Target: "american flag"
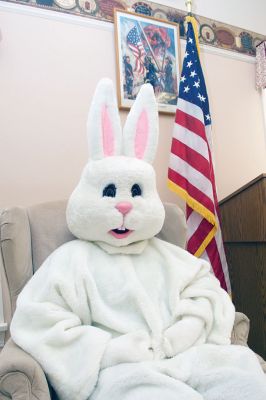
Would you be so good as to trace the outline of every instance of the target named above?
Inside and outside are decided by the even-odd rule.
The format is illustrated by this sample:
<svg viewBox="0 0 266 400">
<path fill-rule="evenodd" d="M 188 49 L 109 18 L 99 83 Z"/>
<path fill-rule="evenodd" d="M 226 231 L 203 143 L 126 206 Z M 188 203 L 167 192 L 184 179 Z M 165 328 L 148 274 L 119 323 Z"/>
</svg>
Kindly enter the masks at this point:
<svg viewBox="0 0 266 400">
<path fill-rule="evenodd" d="M 211 150 L 211 117 L 209 107 L 208 97 L 193 28 L 192 23 L 188 21 L 187 42 L 179 88 L 179 95 L 175 120 L 168 173 L 168 186 L 186 201 L 186 214 L 188 231 L 187 238 L 187 251 L 210 262 L 214 273 L 219 280 L 222 287 L 230 293 L 231 289 L 227 264 L 225 256 L 219 221 L 219 214 Z"/>
<path fill-rule="evenodd" d="M 129 32 L 127 36 L 127 42 L 128 46 L 132 51 L 135 57 L 136 57 L 135 70 L 137 72 L 143 74 L 145 70 L 142 58 L 146 53 L 137 28 L 135 25 Z"/>
</svg>

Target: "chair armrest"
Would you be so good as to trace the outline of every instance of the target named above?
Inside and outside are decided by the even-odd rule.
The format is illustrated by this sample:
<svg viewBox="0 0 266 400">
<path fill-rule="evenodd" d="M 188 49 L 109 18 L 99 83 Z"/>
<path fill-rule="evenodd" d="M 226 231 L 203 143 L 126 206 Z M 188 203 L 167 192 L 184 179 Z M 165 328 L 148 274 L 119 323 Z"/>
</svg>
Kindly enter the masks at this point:
<svg viewBox="0 0 266 400">
<path fill-rule="evenodd" d="M 45 375 L 39 364 L 28 354 L 19 348 L 10 338 L 0 354 L 0 399 L 2 394 L 5 398 L 12 399 L 35 400 L 51 400 L 49 389 Z"/>
<path fill-rule="evenodd" d="M 235 320 L 232 332 L 231 339 L 232 344 L 237 345 L 249 346 L 247 345 L 248 338 L 250 326 L 250 322 L 248 318 L 245 314 L 238 312 L 236 312 L 235 316 Z M 257 357 L 264 372 L 266 373 L 266 362 L 260 355 L 256 354 Z"/>
<path fill-rule="evenodd" d="M 231 337 L 232 344 L 238 345 L 242 345 L 247 346 L 247 342 L 249 333 L 250 326 L 250 322 L 248 318 L 245 314 L 239 312 L 235 312 L 235 319 Z"/>
</svg>

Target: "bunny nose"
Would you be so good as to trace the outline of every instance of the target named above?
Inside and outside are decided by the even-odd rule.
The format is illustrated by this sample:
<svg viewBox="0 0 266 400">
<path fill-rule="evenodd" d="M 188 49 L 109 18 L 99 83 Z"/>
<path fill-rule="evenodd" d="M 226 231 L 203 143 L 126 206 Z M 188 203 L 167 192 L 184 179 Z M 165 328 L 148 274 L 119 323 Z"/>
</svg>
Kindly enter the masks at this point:
<svg viewBox="0 0 266 400">
<path fill-rule="evenodd" d="M 132 208 L 132 204 L 129 202 L 120 202 L 118 203 L 117 203 L 115 207 L 118 211 L 124 215 L 128 213 Z"/>
</svg>

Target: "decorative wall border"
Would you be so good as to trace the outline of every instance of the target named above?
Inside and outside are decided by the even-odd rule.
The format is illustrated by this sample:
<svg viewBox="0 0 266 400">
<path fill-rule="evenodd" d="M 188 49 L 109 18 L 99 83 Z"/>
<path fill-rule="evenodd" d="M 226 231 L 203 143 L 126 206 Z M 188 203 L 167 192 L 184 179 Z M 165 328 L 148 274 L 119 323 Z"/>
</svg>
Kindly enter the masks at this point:
<svg viewBox="0 0 266 400">
<path fill-rule="evenodd" d="M 1 0 L 1 2 L 15 3 L 32 7 L 44 9 L 104 21 L 113 22 L 113 8 L 119 8 L 125 10 L 130 10 L 142 14 L 152 16 L 172 22 L 179 22 L 180 30 L 180 37 L 185 38 L 185 19 L 186 13 L 185 11 L 147 1 L 125 0 Z M 236 53 L 251 56 L 255 56 L 255 48 L 261 41 L 266 40 L 266 36 L 207 18 L 201 16 L 195 15 L 198 25 L 200 43 L 221 49 L 236 52 Z"/>
</svg>

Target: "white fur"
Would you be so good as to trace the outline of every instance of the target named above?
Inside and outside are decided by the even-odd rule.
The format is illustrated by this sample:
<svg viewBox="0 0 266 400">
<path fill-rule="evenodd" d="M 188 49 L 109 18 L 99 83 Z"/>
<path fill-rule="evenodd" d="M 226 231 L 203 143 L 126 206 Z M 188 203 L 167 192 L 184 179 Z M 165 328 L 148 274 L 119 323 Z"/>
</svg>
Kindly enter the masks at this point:
<svg viewBox="0 0 266 400">
<path fill-rule="evenodd" d="M 52 254 L 35 274 L 18 298 L 17 307 L 11 326 L 12 337 L 17 344 L 35 357 L 42 366 L 62 400 L 86 400 L 93 392 L 101 369 L 123 363 L 131 363 L 166 359 L 168 351 L 173 356 L 193 346 L 209 342 L 221 345 L 229 344 L 231 331 L 234 319 L 234 308 L 227 294 L 221 289 L 218 281 L 210 273 L 210 268 L 207 263 L 192 256 L 184 250 L 158 239 L 154 238 L 148 241 L 140 254 L 110 254 L 99 245 L 84 241 L 76 240 L 63 245 Z M 178 334 L 178 325 L 183 330 L 184 324 L 188 324 L 185 335 Z M 171 334 L 171 330 L 176 330 L 176 337 Z"/>
<path fill-rule="evenodd" d="M 90 400 L 99 400 L 113 399 L 118 400 L 146 400 L 150 398 L 154 400 L 249 400 L 266 400 L 266 389 L 265 376 L 259 365 L 255 355 L 250 349 L 239 346 L 224 345 L 220 346 L 208 344 L 198 346 L 195 346 L 171 359 L 162 360 L 158 362 L 141 362 L 137 364 L 124 363 L 101 371 L 96 388 Z"/>
</svg>

